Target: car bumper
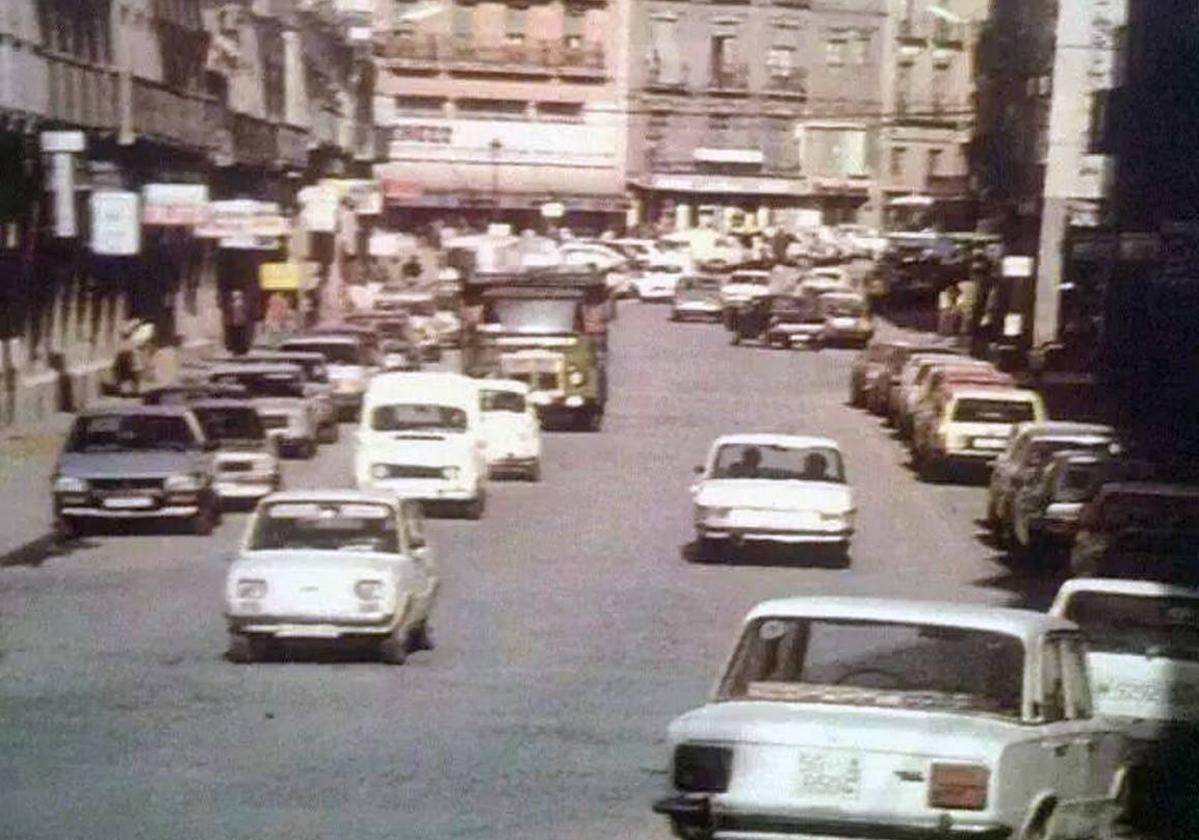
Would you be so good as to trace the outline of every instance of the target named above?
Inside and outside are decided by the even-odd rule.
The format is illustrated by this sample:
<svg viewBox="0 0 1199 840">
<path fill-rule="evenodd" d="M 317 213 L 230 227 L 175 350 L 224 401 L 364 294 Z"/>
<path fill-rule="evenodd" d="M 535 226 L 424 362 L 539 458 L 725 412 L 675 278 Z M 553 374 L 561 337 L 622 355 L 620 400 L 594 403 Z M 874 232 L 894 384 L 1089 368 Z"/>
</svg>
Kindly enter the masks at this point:
<svg viewBox="0 0 1199 840">
<path fill-rule="evenodd" d="M 726 540 L 732 542 L 766 542 L 800 544 L 847 544 L 852 540 L 853 529 L 823 530 L 792 530 L 777 528 L 754 528 L 719 526 L 700 524 L 697 528 L 699 536 L 704 539 L 715 540 Z"/>
<path fill-rule="evenodd" d="M 982 466 L 988 466 L 997 459 L 1001 452 L 994 450 L 951 450 L 947 451 L 937 450 L 931 450 L 929 458 L 945 465 Z"/>
<path fill-rule="evenodd" d="M 363 400 L 363 391 L 335 391 L 331 398 L 334 406 L 337 411 L 351 410 L 356 410 L 360 407 Z"/>
<path fill-rule="evenodd" d="M 512 470 L 526 470 L 538 465 L 540 461 L 540 456 L 536 454 L 510 455 L 489 460 L 488 467 L 491 472 L 502 472 Z"/>
<path fill-rule="evenodd" d="M 360 485 L 362 489 L 382 491 L 392 493 L 403 499 L 432 502 L 443 501 L 474 501 L 478 492 L 473 488 L 465 488 L 458 486 L 436 486 L 423 480 L 418 484 L 409 483 L 402 480 L 385 480 L 372 480 Z"/>
<path fill-rule="evenodd" d="M 278 477 L 266 477 L 262 478 L 218 479 L 213 485 L 219 498 L 232 500 L 259 499 L 273 492 L 278 486 L 279 482 Z"/>
<path fill-rule="evenodd" d="M 673 313 L 675 317 L 680 319 L 693 318 L 703 318 L 707 319 L 720 318 L 723 310 L 719 305 L 687 304 L 676 304 L 673 308 Z"/>
<path fill-rule="evenodd" d="M 704 832 L 717 840 L 782 840 L 786 838 L 871 838 L 875 840 L 946 840 L 950 838 L 981 840 L 1003 840 L 1012 834 L 1011 828 L 1005 825 L 986 821 L 956 821 L 941 816 L 920 820 L 891 820 L 884 817 L 851 817 L 847 815 L 794 813 L 776 814 L 714 808 L 709 796 L 684 794 L 658 800 L 653 806 L 654 812 L 669 817 L 678 826 Z"/>
<path fill-rule="evenodd" d="M 227 616 L 228 632 L 247 635 L 266 636 L 278 639 L 317 640 L 333 640 L 346 638 L 385 637 L 393 632 L 399 620 L 392 616 L 382 622 L 368 623 L 288 621 L 274 621 L 257 617 Z"/>
<path fill-rule="evenodd" d="M 66 506 L 58 509 L 58 516 L 76 519 L 145 520 L 168 518 L 189 518 L 197 515 L 201 509 L 198 503 L 191 504 L 174 504 L 151 508 L 131 510 Z"/>
<path fill-rule="evenodd" d="M 874 336 L 874 329 L 858 328 L 841 328 L 829 327 L 825 330 L 827 339 L 835 341 L 841 340 L 848 341 L 867 341 Z"/>
<path fill-rule="evenodd" d="M 656 302 L 664 302 L 673 300 L 674 291 L 669 289 L 642 289 L 637 292 L 642 301 Z"/>
</svg>

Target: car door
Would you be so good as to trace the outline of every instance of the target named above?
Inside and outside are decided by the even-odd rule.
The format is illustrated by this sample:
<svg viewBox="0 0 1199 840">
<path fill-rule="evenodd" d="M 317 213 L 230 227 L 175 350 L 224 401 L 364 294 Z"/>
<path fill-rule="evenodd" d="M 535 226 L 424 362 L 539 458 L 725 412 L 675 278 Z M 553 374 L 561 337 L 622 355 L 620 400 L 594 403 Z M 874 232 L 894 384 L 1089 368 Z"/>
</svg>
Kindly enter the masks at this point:
<svg viewBox="0 0 1199 840">
<path fill-rule="evenodd" d="M 407 554 L 413 563 L 414 575 L 414 590 L 413 595 L 418 620 L 427 619 L 431 612 L 439 585 L 439 580 L 435 554 L 428 542 L 425 529 L 425 520 L 422 505 L 414 500 L 406 500 L 401 505 L 399 523 Z"/>
<path fill-rule="evenodd" d="M 1015 467 L 1019 462 L 1027 448 L 1027 437 L 1014 430 L 1011 439 L 1007 448 L 996 460 L 993 467 L 990 491 L 993 508 L 1000 519 L 1005 518 L 1008 514 L 1007 510 L 1009 502 L 1010 477 Z"/>
</svg>

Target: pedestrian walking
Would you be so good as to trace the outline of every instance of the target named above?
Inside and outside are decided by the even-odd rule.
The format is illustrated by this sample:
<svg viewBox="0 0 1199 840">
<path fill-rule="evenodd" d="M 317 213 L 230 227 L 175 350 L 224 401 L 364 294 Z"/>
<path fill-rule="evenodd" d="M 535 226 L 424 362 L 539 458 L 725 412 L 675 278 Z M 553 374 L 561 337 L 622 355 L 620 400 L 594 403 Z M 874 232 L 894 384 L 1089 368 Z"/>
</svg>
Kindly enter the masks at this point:
<svg viewBox="0 0 1199 840">
<path fill-rule="evenodd" d="M 252 343 L 253 333 L 253 323 L 250 316 L 249 306 L 244 293 L 240 290 L 234 290 L 230 296 L 227 317 L 227 346 L 232 355 L 243 355 L 247 353 Z"/>
</svg>

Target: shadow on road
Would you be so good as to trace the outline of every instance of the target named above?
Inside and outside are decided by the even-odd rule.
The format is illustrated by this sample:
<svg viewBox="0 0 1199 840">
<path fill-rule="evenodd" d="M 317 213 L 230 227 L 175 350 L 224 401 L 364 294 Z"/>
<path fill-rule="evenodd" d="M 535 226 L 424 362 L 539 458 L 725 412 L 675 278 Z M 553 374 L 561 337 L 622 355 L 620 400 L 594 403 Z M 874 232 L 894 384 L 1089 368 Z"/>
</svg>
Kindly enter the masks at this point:
<svg viewBox="0 0 1199 840">
<path fill-rule="evenodd" d="M 997 574 L 974 581 L 974 585 L 1004 592 L 1008 595 L 1006 606 L 1045 612 L 1049 609 L 1058 590 L 1068 576 L 1058 569 L 1049 569 L 1030 567 L 1008 567 L 1004 565 L 1004 554 L 990 558 L 1000 569 Z"/>
<path fill-rule="evenodd" d="M 681 556 L 689 563 L 703 565 L 722 565 L 756 567 L 800 567 L 834 569 L 846 569 L 851 563 L 851 558 L 845 550 L 836 546 L 803 546 L 763 544 L 747 544 L 740 546 L 729 546 L 703 551 L 697 542 L 692 541 L 681 547 Z"/>
<path fill-rule="evenodd" d="M 305 640 L 270 641 L 255 657 L 253 663 L 237 663 L 226 651 L 222 656 L 223 661 L 243 665 L 322 664 L 326 665 L 369 664 L 390 667 L 381 661 L 377 643 L 366 641 L 352 645 L 344 640 L 335 641 Z M 415 651 L 408 654 L 408 658 L 402 667 L 406 668 L 421 663 L 426 654 Z"/>
</svg>

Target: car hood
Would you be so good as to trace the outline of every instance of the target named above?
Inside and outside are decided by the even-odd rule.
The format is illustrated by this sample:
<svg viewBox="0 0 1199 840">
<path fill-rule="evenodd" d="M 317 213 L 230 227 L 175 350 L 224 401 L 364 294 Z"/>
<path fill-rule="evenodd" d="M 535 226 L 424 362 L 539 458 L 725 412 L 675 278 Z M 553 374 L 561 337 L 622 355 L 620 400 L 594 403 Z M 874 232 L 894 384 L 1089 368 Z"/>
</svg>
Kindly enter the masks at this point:
<svg viewBox="0 0 1199 840">
<path fill-rule="evenodd" d="M 84 479 L 113 478 L 154 478 L 205 470 L 207 458 L 201 452 L 145 451 L 133 452 L 64 453 L 60 459 L 57 472 L 61 475 Z"/>
<path fill-rule="evenodd" d="M 922 710 L 764 701 L 734 701 L 713 703 L 684 715 L 670 725 L 670 737 L 673 742 L 698 741 L 826 748 L 863 748 L 878 753 L 949 757 L 968 759 L 997 758 L 1003 744 L 1013 738 L 1020 724 L 988 716 Z"/>
<path fill-rule="evenodd" d="M 695 495 L 695 503 L 708 507 L 750 508 L 782 510 L 816 510 L 824 512 L 843 512 L 853 507 L 852 490 L 846 485 L 824 482 L 792 480 L 734 479 L 711 479 L 700 483 Z"/>
<path fill-rule="evenodd" d="M 267 579 L 275 575 L 284 575 L 294 572 L 312 572 L 326 574 L 331 577 L 350 577 L 356 579 L 364 574 L 381 575 L 389 571 L 400 558 L 396 555 L 370 552 L 289 549 L 265 551 L 243 551 L 231 566 L 228 574 L 229 578 L 259 576 Z"/>
</svg>

